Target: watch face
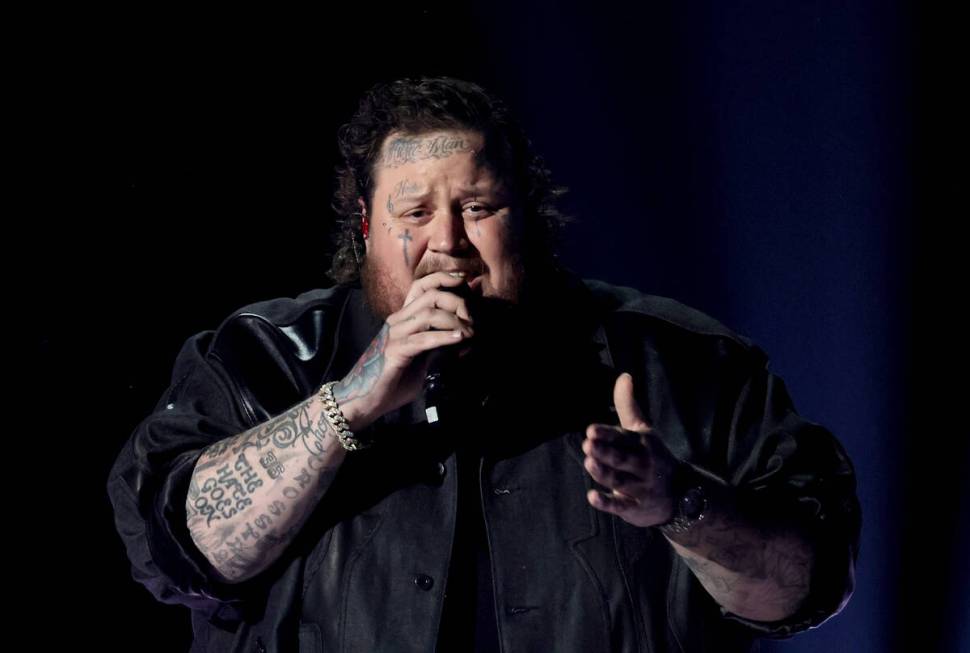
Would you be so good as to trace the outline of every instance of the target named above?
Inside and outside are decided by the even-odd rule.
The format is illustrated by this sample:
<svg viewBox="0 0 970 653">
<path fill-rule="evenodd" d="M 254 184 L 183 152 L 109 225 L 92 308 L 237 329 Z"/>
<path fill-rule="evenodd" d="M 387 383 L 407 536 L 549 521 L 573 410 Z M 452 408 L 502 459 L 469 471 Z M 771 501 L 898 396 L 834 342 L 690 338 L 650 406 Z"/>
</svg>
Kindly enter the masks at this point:
<svg viewBox="0 0 970 653">
<path fill-rule="evenodd" d="M 692 520 L 698 519 L 702 515 L 707 503 L 703 490 L 699 487 L 687 489 L 681 501 L 681 508 L 683 516 Z"/>
</svg>

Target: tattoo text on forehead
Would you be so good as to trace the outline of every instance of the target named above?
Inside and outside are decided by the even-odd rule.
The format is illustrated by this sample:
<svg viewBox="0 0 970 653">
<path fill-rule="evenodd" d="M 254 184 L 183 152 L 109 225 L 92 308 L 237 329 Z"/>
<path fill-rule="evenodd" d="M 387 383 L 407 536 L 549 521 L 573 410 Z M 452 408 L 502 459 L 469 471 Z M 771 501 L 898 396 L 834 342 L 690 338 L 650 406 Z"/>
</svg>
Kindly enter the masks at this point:
<svg viewBox="0 0 970 653">
<path fill-rule="evenodd" d="M 393 138 L 385 147 L 382 159 L 382 165 L 386 167 L 395 167 L 399 165 L 432 158 L 441 159 L 452 155 L 457 152 L 472 151 L 471 143 L 461 136 L 453 134 L 441 134 L 429 137 L 414 137 L 402 136 Z"/>
</svg>

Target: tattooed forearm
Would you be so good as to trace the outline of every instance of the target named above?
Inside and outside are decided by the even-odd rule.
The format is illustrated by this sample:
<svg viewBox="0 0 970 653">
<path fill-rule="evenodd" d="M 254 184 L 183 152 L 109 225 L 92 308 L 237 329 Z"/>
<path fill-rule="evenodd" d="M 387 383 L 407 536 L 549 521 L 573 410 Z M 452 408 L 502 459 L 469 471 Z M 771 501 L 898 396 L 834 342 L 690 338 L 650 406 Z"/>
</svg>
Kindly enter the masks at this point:
<svg viewBox="0 0 970 653">
<path fill-rule="evenodd" d="M 769 525 L 766 519 L 743 510 L 723 492 L 711 505 L 703 520 L 695 523 L 686 533 L 665 535 L 699 581 L 717 602 L 734 613 L 754 620 L 775 621 L 792 615 L 808 596 L 814 555 L 807 538 L 792 526 Z"/>
<path fill-rule="evenodd" d="M 193 472 L 186 499 L 186 518 L 190 534 L 197 547 L 226 582 L 239 582 L 258 574 L 277 559 L 300 530 L 313 508 L 329 487 L 346 453 L 325 417 L 320 400 L 313 396 L 280 415 L 238 435 L 216 443 L 204 450 Z"/>
<path fill-rule="evenodd" d="M 260 456 L 275 449 L 279 450 L 288 449 L 300 445 L 310 454 L 323 455 L 326 451 L 328 433 L 332 431 L 314 397 L 293 407 L 286 412 L 234 437 L 220 441 L 206 448 L 201 455 L 196 469 L 196 473 L 218 465 L 229 454 L 237 455 L 251 449 L 255 449 L 256 455 Z"/>
<path fill-rule="evenodd" d="M 282 487 L 281 493 L 284 498 L 271 502 L 265 511 L 254 517 L 217 531 L 207 542 L 213 564 L 222 576 L 230 582 L 238 582 L 254 575 L 254 569 L 261 570 L 275 560 L 296 536 L 312 508 L 312 502 L 307 509 L 302 508 L 308 497 L 314 499 L 325 491 L 335 476 L 335 470 L 325 467 L 321 457 L 309 456 L 300 472 L 287 479 L 288 483 Z"/>
</svg>

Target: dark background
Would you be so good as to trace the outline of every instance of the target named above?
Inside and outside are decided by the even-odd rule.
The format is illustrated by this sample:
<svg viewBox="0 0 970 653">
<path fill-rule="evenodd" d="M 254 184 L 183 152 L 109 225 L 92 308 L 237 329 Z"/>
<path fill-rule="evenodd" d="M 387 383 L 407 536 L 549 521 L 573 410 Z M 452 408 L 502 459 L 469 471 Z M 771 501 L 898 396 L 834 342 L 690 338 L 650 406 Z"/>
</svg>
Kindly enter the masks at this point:
<svg viewBox="0 0 970 653">
<path fill-rule="evenodd" d="M 25 295 L 29 328 L 28 408 L 53 452 L 35 451 L 27 468 L 28 558 L 38 571 L 19 601 L 42 641 L 90 642 L 105 650 L 186 650 L 191 634 L 187 609 L 159 604 L 132 579 L 104 490 L 108 469 L 131 431 L 161 396 L 181 342 L 246 303 L 325 285 L 336 128 L 352 114 L 359 94 L 376 81 L 421 74 L 444 74 L 476 80 L 508 101 L 560 182 L 571 188 L 564 207 L 578 218 L 562 257 L 579 274 L 679 299 L 713 315 L 765 348 L 803 415 L 832 428 L 856 463 L 864 522 L 856 593 L 844 611 L 818 630 L 763 648 L 773 651 L 897 651 L 970 650 L 966 513 L 967 429 L 957 391 L 967 384 L 958 360 L 960 226 L 955 169 L 964 156 L 955 143 L 966 114 L 948 100 L 957 72 L 955 30 L 901 2 L 727 2 L 594 10 L 502 0 L 485 4 L 420 3 L 343 14 L 140 11 L 44 15 L 11 25 L 14 118 L 7 125 L 18 146 L 11 182 L 23 199 L 13 211 L 11 287 Z"/>
</svg>

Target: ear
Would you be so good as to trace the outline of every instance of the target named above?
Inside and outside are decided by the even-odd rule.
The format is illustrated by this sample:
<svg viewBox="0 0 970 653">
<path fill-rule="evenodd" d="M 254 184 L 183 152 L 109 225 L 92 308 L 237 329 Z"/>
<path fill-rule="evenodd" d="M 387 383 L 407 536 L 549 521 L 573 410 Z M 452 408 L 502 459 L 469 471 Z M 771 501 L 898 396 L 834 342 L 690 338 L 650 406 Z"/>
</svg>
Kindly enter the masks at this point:
<svg viewBox="0 0 970 653">
<path fill-rule="evenodd" d="M 358 203 L 362 217 L 361 218 L 361 230 L 363 235 L 363 239 L 366 254 L 369 250 L 369 218 L 367 215 L 366 205 L 362 197 L 358 197 Z"/>
</svg>

